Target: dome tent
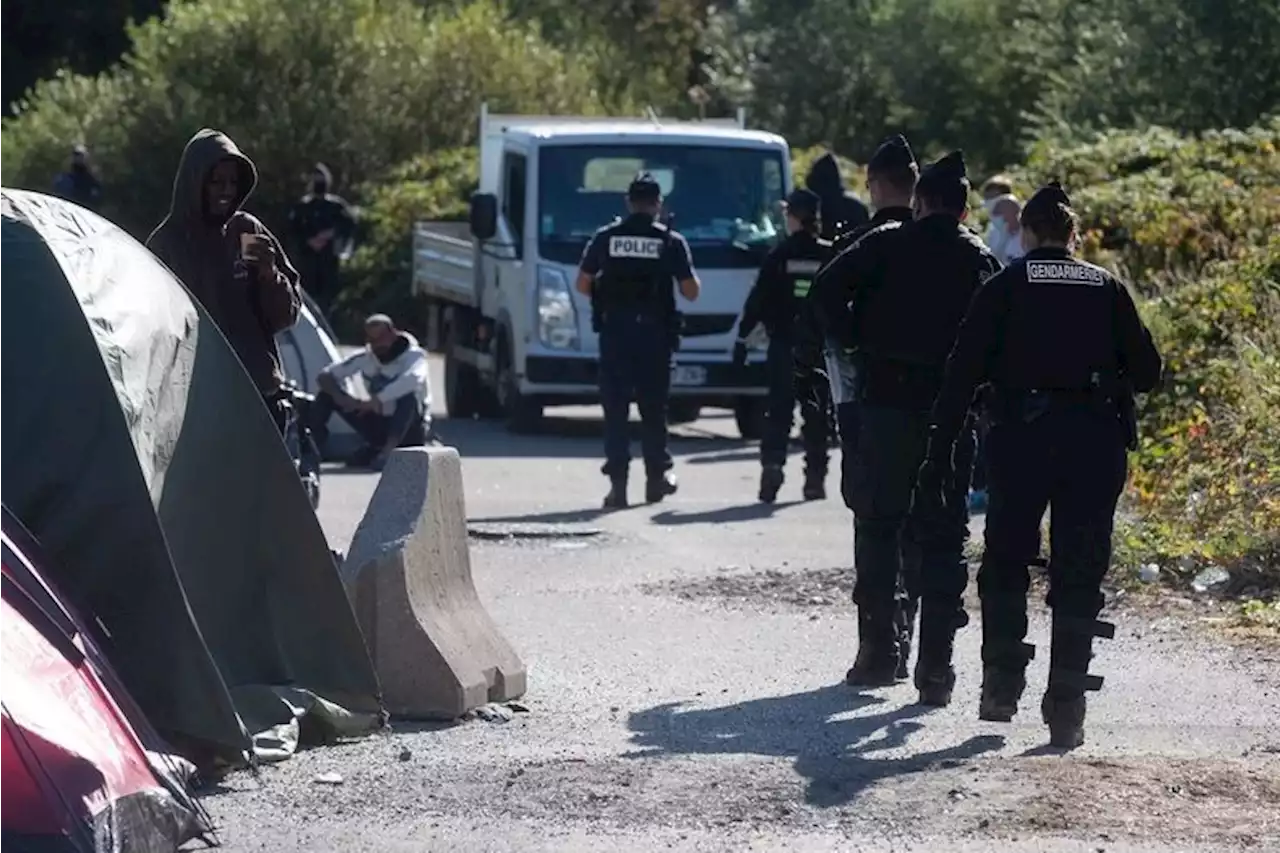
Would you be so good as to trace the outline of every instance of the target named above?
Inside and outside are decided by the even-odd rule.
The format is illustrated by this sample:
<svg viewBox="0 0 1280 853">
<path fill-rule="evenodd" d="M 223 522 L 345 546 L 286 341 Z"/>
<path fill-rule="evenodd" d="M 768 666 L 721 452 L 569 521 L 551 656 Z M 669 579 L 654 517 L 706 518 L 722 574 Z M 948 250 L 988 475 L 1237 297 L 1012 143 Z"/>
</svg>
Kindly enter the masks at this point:
<svg viewBox="0 0 1280 853">
<path fill-rule="evenodd" d="M 157 730 L 189 752 L 237 764 L 250 745 L 263 758 L 285 757 L 296 747 L 301 717 L 311 715 L 316 733 L 347 736 L 372 731 L 383 719 L 376 676 L 317 520 L 271 419 L 250 379 L 211 319 L 159 261 L 121 229 L 73 204 L 36 193 L 0 191 L 6 312 L 3 316 L 3 401 L 5 412 L 0 485 L 6 503 L 49 552 L 60 573 L 52 579 L 81 611 L 104 625 L 104 651 Z"/>
<path fill-rule="evenodd" d="M 39 570 L 48 563 L 35 542 L 5 507 L 3 517 L 3 616 L 0 626 L 3 636 L 3 781 L 0 785 L 3 847 L 8 850 L 96 852 L 175 849 L 192 838 L 212 839 L 209 818 L 190 796 L 180 762 L 162 752 L 164 748 L 93 641 L 82 619 L 66 606 Z"/>
</svg>

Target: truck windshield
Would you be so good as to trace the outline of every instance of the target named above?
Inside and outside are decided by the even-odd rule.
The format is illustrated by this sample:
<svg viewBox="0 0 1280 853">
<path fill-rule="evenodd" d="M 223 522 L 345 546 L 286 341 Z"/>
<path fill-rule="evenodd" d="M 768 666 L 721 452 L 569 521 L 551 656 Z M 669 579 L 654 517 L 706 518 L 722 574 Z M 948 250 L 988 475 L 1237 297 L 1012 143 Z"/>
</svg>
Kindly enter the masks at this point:
<svg viewBox="0 0 1280 853">
<path fill-rule="evenodd" d="M 541 256 L 562 263 L 578 263 L 586 243 L 595 231 L 625 211 L 625 190 L 638 171 L 649 171 L 663 187 L 663 217 L 689 241 L 696 267 L 757 267 L 765 252 L 781 237 L 781 203 L 784 196 L 783 163 L 779 152 L 765 149 L 658 145 L 593 145 L 544 147 L 539 154 L 538 224 Z"/>
</svg>

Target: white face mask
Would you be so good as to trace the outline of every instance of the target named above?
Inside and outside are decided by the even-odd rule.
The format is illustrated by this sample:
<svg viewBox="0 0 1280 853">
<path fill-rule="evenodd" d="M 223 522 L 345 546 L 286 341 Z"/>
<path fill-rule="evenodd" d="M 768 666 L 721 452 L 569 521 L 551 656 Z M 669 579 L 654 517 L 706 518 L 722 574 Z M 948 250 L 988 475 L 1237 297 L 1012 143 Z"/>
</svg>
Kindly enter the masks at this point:
<svg viewBox="0 0 1280 853">
<path fill-rule="evenodd" d="M 1003 251 L 1010 238 L 1007 224 L 1003 218 L 995 218 L 991 222 L 988 228 L 985 238 L 989 248 L 998 255 Z"/>
</svg>

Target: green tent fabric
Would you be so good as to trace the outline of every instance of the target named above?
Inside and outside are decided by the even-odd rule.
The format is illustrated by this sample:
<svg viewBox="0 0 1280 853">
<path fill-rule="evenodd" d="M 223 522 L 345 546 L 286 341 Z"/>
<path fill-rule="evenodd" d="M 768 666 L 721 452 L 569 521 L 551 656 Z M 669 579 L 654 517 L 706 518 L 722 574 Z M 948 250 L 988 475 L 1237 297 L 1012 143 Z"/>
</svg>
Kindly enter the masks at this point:
<svg viewBox="0 0 1280 853">
<path fill-rule="evenodd" d="M 273 422 L 241 364 L 213 322 L 162 264 L 124 231 L 80 207 L 48 196 L 5 189 L 0 194 L 4 299 L 2 352 L 3 436 L 0 485 L 5 501 L 64 569 L 55 582 L 104 628 L 106 651 L 152 723 L 178 746 L 237 764 L 250 745 L 262 760 L 288 757 L 304 731 L 325 738 L 358 736 L 378 728 L 384 719 L 377 679 L 324 537 Z"/>
</svg>

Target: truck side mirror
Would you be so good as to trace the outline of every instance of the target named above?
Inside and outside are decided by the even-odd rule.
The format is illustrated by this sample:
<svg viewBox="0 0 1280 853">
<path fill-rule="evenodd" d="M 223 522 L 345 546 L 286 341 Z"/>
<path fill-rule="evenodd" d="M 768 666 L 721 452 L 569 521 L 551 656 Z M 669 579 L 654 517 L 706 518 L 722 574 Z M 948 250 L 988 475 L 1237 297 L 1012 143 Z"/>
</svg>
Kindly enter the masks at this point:
<svg viewBox="0 0 1280 853">
<path fill-rule="evenodd" d="M 477 240 L 484 241 L 493 238 L 497 232 L 498 203 L 495 195 L 487 193 L 476 193 L 471 198 L 469 214 L 469 224 L 471 233 Z"/>
</svg>

